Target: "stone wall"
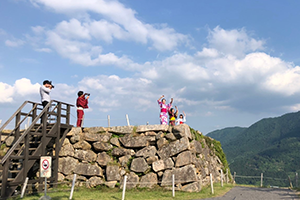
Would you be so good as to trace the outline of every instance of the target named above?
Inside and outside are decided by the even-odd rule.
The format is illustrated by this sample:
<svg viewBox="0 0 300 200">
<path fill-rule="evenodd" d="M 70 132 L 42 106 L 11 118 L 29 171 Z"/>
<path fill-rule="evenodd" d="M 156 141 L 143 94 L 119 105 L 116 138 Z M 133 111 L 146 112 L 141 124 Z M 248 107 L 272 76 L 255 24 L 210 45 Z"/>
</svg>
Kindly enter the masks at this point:
<svg viewBox="0 0 300 200">
<path fill-rule="evenodd" d="M 69 132 L 60 152 L 59 167 L 59 180 L 72 180 L 73 174 L 77 173 L 77 181 L 79 185 L 85 185 L 88 187 L 94 187 L 98 185 L 104 184 L 110 187 L 122 187 L 124 175 L 127 175 L 127 188 L 141 187 L 152 187 L 157 186 L 170 187 L 172 180 L 172 173 L 175 177 L 176 189 L 184 191 L 200 191 L 200 182 L 204 185 L 209 183 L 209 174 L 212 173 L 214 181 L 220 181 L 220 170 L 224 167 L 220 159 L 216 156 L 213 148 L 209 148 L 203 138 L 199 137 L 195 141 L 195 135 L 191 133 L 189 126 L 184 124 L 172 127 L 167 125 L 148 125 L 134 126 L 114 127 L 106 128 L 102 127 L 80 128 L 74 128 Z"/>
</svg>

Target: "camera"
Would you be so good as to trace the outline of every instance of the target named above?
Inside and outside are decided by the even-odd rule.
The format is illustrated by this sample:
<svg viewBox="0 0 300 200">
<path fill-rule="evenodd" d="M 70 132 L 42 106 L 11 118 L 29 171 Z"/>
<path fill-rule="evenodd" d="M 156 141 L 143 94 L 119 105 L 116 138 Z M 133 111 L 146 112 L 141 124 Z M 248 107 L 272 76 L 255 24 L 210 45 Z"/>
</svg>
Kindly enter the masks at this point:
<svg viewBox="0 0 300 200">
<path fill-rule="evenodd" d="M 90 96 L 90 93 L 85 93 L 84 95 Z"/>
<path fill-rule="evenodd" d="M 53 89 L 54 87 L 54 85 L 52 85 L 52 81 L 50 81 L 50 86 L 51 84 Z"/>
</svg>

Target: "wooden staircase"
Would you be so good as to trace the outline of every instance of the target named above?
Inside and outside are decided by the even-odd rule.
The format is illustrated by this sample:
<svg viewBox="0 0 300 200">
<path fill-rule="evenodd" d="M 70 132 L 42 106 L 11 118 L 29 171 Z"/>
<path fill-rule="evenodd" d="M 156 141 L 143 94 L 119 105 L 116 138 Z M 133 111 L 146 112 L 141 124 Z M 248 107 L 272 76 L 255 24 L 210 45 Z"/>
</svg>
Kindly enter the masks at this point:
<svg viewBox="0 0 300 200">
<path fill-rule="evenodd" d="M 43 156 L 52 156 L 52 177 L 47 180 L 56 184 L 58 176 L 58 166 L 59 152 L 66 136 L 73 126 L 70 123 L 70 110 L 73 105 L 53 100 L 43 109 L 41 104 L 29 101 L 25 101 L 20 107 L 4 124 L 0 129 L 0 137 L 1 139 L 0 148 L 3 149 L 9 144 L 9 148 L 5 155 L 1 157 L 0 167 L 1 191 L 1 199 L 6 199 L 17 194 L 21 187 L 27 176 L 29 179 L 28 184 L 42 183 L 44 179 L 39 177 L 40 157 Z M 15 119 L 14 129 L 8 132 L 2 132 L 11 122 Z M 25 129 L 20 129 L 26 122 L 31 119 L 30 125 Z M 27 108 L 30 107 L 28 112 L 24 112 L 25 108 Z M 43 123 L 39 123 L 43 117 Z M 33 188 L 34 190 L 39 188 Z"/>
</svg>

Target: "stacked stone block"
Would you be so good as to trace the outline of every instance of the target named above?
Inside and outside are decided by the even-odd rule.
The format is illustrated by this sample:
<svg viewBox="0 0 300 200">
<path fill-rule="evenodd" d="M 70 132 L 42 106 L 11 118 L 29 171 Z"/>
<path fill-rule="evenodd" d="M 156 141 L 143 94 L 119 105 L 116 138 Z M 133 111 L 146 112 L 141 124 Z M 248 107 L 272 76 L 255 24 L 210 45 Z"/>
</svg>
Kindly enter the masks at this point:
<svg viewBox="0 0 300 200">
<path fill-rule="evenodd" d="M 89 187 L 94 187 L 98 185 L 106 185 L 112 188 L 116 186 L 122 187 L 124 176 L 127 175 L 127 184 L 126 188 L 143 187 L 151 188 L 157 186 L 170 188 L 172 181 L 172 175 L 175 175 L 176 190 L 195 192 L 200 190 L 200 184 L 208 184 L 209 178 L 209 174 L 212 173 L 215 181 L 220 181 L 220 171 L 223 166 L 220 160 L 215 154 L 213 150 L 206 145 L 204 138 L 197 142 L 193 136 L 188 125 L 185 124 L 172 127 L 167 125 L 152 125 L 108 127 L 74 128 L 69 132 L 60 152 L 59 167 L 59 180 L 72 180 L 73 174 L 77 174 L 77 184 Z"/>
</svg>

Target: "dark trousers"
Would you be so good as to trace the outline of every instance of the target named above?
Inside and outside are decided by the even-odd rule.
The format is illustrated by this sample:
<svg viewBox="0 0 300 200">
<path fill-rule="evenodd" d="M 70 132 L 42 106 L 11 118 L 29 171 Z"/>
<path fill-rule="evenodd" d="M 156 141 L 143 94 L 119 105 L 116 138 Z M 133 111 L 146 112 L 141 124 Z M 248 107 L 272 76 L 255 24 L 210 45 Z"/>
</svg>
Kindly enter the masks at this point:
<svg viewBox="0 0 300 200">
<path fill-rule="evenodd" d="M 47 101 L 43 101 L 42 104 L 43 108 L 45 108 L 49 102 Z M 43 118 L 45 114 L 43 114 L 41 118 L 41 125 L 43 122 Z"/>
</svg>

